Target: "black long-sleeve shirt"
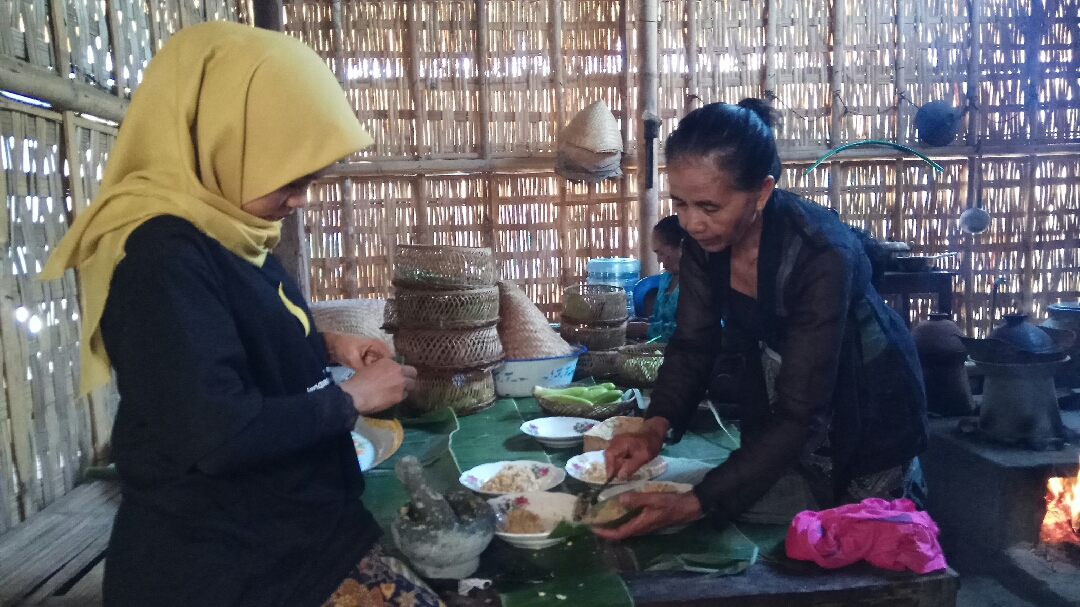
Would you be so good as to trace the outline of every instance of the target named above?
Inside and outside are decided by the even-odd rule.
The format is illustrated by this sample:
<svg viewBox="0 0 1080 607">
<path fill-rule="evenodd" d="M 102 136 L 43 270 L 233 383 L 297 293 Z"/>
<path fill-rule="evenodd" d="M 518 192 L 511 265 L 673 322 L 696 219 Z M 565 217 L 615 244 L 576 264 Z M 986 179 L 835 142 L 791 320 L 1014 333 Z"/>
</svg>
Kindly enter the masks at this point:
<svg viewBox="0 0 1080 607">
<path fill-rule="evenodd" d="M 123 482 L 123 498 L 107 551 L 104 593 L 106 606 L 316 606 L 325 601 L 375 541 L 379 529 L 359 501 L 363 483 L 349 431 L 358 417 L 348 396 L 329 380 L 327 353 L 298 289 L 272 254 L 260 269 L 235 255 L 182 218 L 159 215 L 132 232 L 112 279 L 101 327 L 121 398 L 112 436 L 112 455 Z M 279 289 L 308 315 L 310 331 L 284 306 Z"/>
<path fill-rule="evenodd" d="M 904 463 L 926 447 L 927 425 L 921 371 L 912 339 L 900 317 L 885 304 L 870 283 L 871 269 L 860 240 L 832 211 L 777 189 L 765 207 L 758 265 L 757 327 L 750 336 L 731 313 L 730 252 L 708 253 L 690 238 L 683 243 L 676 331 L 668 345 L 646 416 L 667 418 L 675 441 L 680 438 L 706 389 L 717 362 L 737 378 L 744 411 L 742 423 L 743 445 L 694 488 L 705 510 L 718 522 L 728 521 L 754 504 L 803 453 L 820 445 L 826 435 L 830 444 L 836 493 L 853 478 Z M 775 385 L 776 401 L 769 403 L 761 360 L 762 344 L 780 354 L 782 361 Z"/>
</svg>

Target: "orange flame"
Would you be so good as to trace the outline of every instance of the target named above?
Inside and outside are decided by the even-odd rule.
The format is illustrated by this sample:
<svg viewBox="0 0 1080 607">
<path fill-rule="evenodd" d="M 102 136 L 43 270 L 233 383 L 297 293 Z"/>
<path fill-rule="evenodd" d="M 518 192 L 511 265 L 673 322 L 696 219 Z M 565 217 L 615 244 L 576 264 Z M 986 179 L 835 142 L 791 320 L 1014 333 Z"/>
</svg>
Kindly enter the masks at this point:
<svg viewBox="0 0 1080 607">
<path fill-rule="evenodd" d="M 1043 521 L 1040 533 L 1040 541 L 1047 543 L 1072 543 L 1080 545 L 1080 471 L 1076 478 L 1053 477 L 1048 480 L 1047 487 L 1047 511 Z"/>
</svg>

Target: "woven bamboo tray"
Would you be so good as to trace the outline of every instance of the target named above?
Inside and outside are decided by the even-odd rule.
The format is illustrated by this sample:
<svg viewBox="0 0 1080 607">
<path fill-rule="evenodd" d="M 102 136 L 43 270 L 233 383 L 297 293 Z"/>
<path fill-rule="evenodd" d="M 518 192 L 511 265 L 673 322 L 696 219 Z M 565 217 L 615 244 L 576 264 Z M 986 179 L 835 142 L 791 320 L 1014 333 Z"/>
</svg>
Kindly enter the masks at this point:
<svg viewBox="0 0 1080 607">
<path fill-rule="evenodd" d="M 563 293 L 563 304 L 562 319 L 584 324 L 600 322 L 605 323 L 613 323 L 620 322 L 627 318 L 627 298 L 626 291 L 620 287 L 605 285 L 574 285 L 565 289 Z"/>
<path fill-rule="evenodd" d="M 619 323 L 610 325 L 596 324 L 583 324 L 564 320 L 560 327 L 560 334 L 568 343 L 585 345 L 589 351 L 596 351 L 613 350 L 625 345 L 626 341 L 627 322 L 625 319 Z"/>
<path fill-rule="evenodd" d="M 395 289 L 395 298 L 387 302 L 385 316 L 385 326 L 391 329 L 461 329 L 476 328 L 495 325 L 499 318 L 499 292 L 496 286 L 459 291 L 425 291 L 402 288 Z"/>
<path fill-rule="evenodd" d="M 424 370 L 418 375 L 415 387 L 409 392 L 404 405 L 405 410 L 411 414 L 419 415 L 443 408 L 452 408 L 458 416 L 470 415 L 490 406 L 496 399 L 492 374 L 490 368 L 457 372 L 439 372 Z"/>
<path fill-rule="evenodd" d="M 493 255 L 492 248 L 459 247 L 427 245 L 403 245 L 398 247 L 394 262 L 393 284 L 396 286 L 424 290 L 452 290 L 494 286 L 495 282 Z"/>
<path fill-rule="evenodd" d="M 503 359 L 503 351 L 497 330 L 494 326 L 477 329 L 457 330 L 412 329 L 401 329 L 394 336 L 395 349 L 404 359 L 406 364 L 427 369 L 456 370 L 484 368 L 495 364 Z"/>
</svg>

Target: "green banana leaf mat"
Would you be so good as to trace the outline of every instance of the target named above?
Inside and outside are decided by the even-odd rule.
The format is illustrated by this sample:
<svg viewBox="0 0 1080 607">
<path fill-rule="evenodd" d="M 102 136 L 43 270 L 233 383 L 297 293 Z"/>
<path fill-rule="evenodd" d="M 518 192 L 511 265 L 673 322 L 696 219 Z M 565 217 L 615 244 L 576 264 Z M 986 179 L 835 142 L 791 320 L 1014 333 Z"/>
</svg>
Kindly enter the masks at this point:
<svg viewBox="0 0 1080 607">
<path fill-rule="evenodd" d="M 485 562 L 494 563 L 496 588 L 505 607 L 534 607 L 586 605 L 600 607 L 630 607 L 633 603 L 617 571 L 689 571 L 712 575 L 738 574 L 758 560 L 781 549 L 786 528 L 782 526 L 738 525 L 719 531 L 700 521 L 677 533 L 633 538 L 617 543 L 603 543 L 590 534 L 572 538 L 561 545 L 538 551 L 518 550 L 495 538 L 485 555 Z M 528 459 L 562 466 L 581 449 L 550 450 L 518 430 L 524 421 L 544 416 L 534 399 L 500 399 L 489 408 L 460 420 L 447 408 L 419 418 L 401 420 L 406 434 L 400 450 L 388 460 L 365 474 L 364 502 L 385 532 L 408 496 L 393 472 L 394 464 L 402 457 L 413 454 L 421 460 L 433 485 L 441 491 L 456 487 L 460 472 L 491 461 Z M 734 431 L 717 429 L 688 431 L 681 443 L 667 446 L 663 452 L 666 457 L 689 458 L 715 467 L 737 446 L 738 435 Z M 577 492 L 585 486 L 568 477 L 565 487 Z M 381 540 L 388 550 L 397 553 L 387 532 Z"/>
</svg>

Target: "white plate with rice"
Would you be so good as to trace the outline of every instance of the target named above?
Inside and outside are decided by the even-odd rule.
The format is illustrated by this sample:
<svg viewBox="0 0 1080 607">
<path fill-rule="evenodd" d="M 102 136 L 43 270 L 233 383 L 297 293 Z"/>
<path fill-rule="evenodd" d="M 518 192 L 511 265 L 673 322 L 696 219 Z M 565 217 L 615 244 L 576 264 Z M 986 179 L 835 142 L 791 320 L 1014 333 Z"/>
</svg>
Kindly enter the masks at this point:
<svg viewBox="0 0 1080 607">
<path fill-rule="evenodd" d="M 511 493 L 520 493 L 540 491 L 547 491 L 559 485 L 565 478 L 565 470 L 548 463 L 527 460 L 494 462 L 477 466 L 463 473 L 459 478 L 459 482 L 467 488 L 481 494 L 493 496 Z"/>
<path fill-rule="evenodd" d="M 598 486 L 604 484 L 607 479 L 606 465 L 603 451 L 590 451 L 569 459 L 566 466 L 566 470 L 569 475 L 588 484 Z M 657 456 L 638 470 L 628 482 L 618 479 L 613 480 L 613 484 L 621 484 L 633 481 L 645 481 L 650 480 L 664 473 L 668 467 L 667 461 L 661 456 Z"/>
</svg>

